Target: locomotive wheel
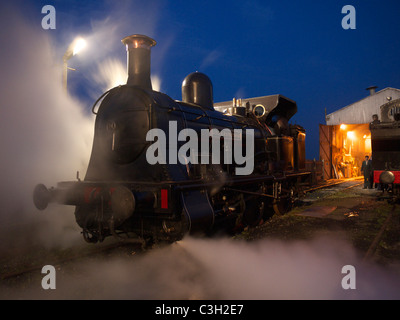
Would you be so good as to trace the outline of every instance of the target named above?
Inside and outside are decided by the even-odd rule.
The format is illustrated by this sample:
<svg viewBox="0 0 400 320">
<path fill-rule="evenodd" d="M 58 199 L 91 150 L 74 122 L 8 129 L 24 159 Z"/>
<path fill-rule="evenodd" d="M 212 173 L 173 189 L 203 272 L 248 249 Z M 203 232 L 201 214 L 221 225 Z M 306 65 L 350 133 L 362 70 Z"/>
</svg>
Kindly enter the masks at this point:
<svg viewBox="0 0 400 320">
<path fill-rule="evenodd" d="M 180 221 L 169 221 L 165 220 L 162 222 L 162 226 L 164 233 L 164 241 L 171 243 L 181 240 L 188 232 L 188 222 L 187 218 L 183 213 Z"/>
<path fill-rule="evenodd" d="M 261 221 L 262 220 L 265 207 L 264 203 L 260 201 L 257 199 L 251 199 L 253 200 L 246 201 L 246 208 L 243 214 L 243 220 L 244 224 L 249 226 L 252 227 L 257 226 Z"/>
<path fill-rule="evenodd" d="M 273 207 L 275 214 L 280 215 L 282 215 L 288 212 L 292 209 L 293 205 L 293 202 L 291 198 L 286 198 L 282 199 L 275 199 L 273 203 Z"/>
<path fill-rule="evenodd" d="M 281 198 L 275 199 L 274 199 L 273 203 L 273 207 L 275 214 L 280 215 L 286 214 L 288 212 L 293 208 L 294 201 L 294 197 L 296 193 L 296 192 L 293 186 L 287 185 L 283 187 L 287 190 L 285 192 L 281 194 Z"/>
<path fill-rule="evenodd" d="M 98 236 L 90 232 L 86 229 L 83 229 L 82 232 L 84 240 L 88 243 L 97 243 L 99 240 Z"/>
</svg>

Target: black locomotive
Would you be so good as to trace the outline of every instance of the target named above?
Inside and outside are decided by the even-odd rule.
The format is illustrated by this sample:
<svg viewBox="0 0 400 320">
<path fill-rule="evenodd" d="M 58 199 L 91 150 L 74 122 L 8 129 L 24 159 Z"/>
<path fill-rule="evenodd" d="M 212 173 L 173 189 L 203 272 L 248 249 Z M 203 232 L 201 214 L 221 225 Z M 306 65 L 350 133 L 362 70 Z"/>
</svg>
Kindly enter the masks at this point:
<svg viewBox="0 0 400 320">
<path fill-rule="evenodd" d="M 400 199 L 400 98 L 389 102 L 381 106 L 381 117 L 382 121 L 375 121 L 370 124 L 372 153 L 372 164 L 374 171 L 374 182 L 384 190 L 389 190 L 395 198 Z"/>
<path fill-rule="evenodd" d="M 305 131 L 301 126 L 288 124 L 288 120 L 298 111 L 295 102 L 280 95 L 267 96 L 259 103 L 249 100 L 245 105 L 241 102 L 219 111 L 214 108 L 212 83 L 205 74 L 197 72 L 187 75 L 182 86 L 182 101 L 176 101 L 165 94 L 153 91 L 150 78 L 150 50 L 157 42 L 144 35 L 132 35 L 121 40 L 127 47 L 128 63 L 128 84 L 116 87 L 104 93 L 95 104 L 92 111 L 96 114 L 95 130 L 92 153 L 84 181 L 61 182 L 54 188 L 48 189 L 42 184 L 37 185 L 34 191 L 34 203 L 38 209 L 44 210 L 50 202 L 76 206 L 75 213 L 76 221 L 83 230 L 84 239 L 89 242 L 103 241 L 105 237 L 113 235 L 121 239 L 138 239 L 142 241 L 173 241 L 181 239 L 187 233 L 209 234 L 221 229 L 235 231 L 247 226 L 254 226 L 275 213 L 282 214 L 289 210 L 294 200 L 301 192 L 301 185 L 310 175 L 305 169 Z M 238 169 L 245 170 L 243 161 L 225 159 L 227 145 L 221 141 L 229 137 L 227 132 L 232 134 L 234 144 L 241 156 L 249 144 L 253 144 L 252 154 L 248 159 L 253 166 L 250 174 L 237 175 Z M 218 129 L 222 136 L 211 136 L 200 142 L 196 153 L 181 150 L 188 141 L 188 135 L 183 139 L 176 133 L 188 128 L 200 136 L 203 130 Z M 219 164 L 212 161 L 214 141 L 222 143 L 217 146 L 223 159 Z M 167 133 L 164 139 L 149 139 L 150 129 L 158 129 Z M 148 153 L 157 144 L 158 148 L 152 156 L 171 161 L 150 163 Z M 170 154 L 178 154 L 184 161 L 171 160 Z M 96 104 L 103 99 L 97 111 Z"/>
</svg>

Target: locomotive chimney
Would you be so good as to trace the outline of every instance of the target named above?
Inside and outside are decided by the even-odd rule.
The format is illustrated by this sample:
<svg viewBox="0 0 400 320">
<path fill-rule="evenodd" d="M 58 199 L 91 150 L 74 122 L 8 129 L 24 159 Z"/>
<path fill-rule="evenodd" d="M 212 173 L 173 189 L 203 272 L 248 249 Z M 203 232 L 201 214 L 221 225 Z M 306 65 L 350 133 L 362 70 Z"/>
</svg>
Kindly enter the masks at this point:
<svg viewBox="0 0 400 320">
<path fill-rule="evenodd" d="M 150 75 L 151 53 L 151 47 L 155 45 L 156 41 L 149 37 L 142 35 L 132 35 L 121 39 L 122 43 L 126 45 L 127 55 L 127 64 L 128 74 L 127 85 L 138 86 L 148 89 L 152 90 L 152 87 Z"/>
</svg>

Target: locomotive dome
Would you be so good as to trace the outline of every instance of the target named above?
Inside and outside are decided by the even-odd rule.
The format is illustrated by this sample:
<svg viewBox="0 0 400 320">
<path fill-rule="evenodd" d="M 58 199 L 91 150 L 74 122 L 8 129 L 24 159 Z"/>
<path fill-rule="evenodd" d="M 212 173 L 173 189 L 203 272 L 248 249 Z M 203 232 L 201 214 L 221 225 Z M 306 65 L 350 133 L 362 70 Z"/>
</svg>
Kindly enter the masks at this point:
<svg viewBox="0 0 400 320">
<path fill-rule="evenodd" d="M 213 86 L 211 81 L 208 76 L 203 73 L 199 72 L 193 72 L 186 76 L 182 84 L 182 102 L 193 103 L 199 105 L 207 109 L 214 110 L 213 105 Z"/>
</svg>

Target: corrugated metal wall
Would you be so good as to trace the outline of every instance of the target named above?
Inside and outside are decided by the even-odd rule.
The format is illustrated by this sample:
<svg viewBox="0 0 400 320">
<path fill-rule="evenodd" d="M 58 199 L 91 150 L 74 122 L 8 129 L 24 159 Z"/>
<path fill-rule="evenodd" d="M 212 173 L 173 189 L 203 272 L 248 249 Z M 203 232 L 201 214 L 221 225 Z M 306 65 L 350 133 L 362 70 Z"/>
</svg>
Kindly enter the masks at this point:
<svg viewBox="0 0 400 320">
<path fill-rule="evenodd" d="M 377 113 L 380 119 L 380 106 L 388 102 L 388 96 L 393 100 L 400 98 L 400 90 L 393 88 L 386 88 L 376 93 L 336 111 L 327 115 L 326 118 L 326 124 L 329 125 L 352 124 L 356 124 L 369 123 L 372 121 L 372 115 Z"/>
</svg>

